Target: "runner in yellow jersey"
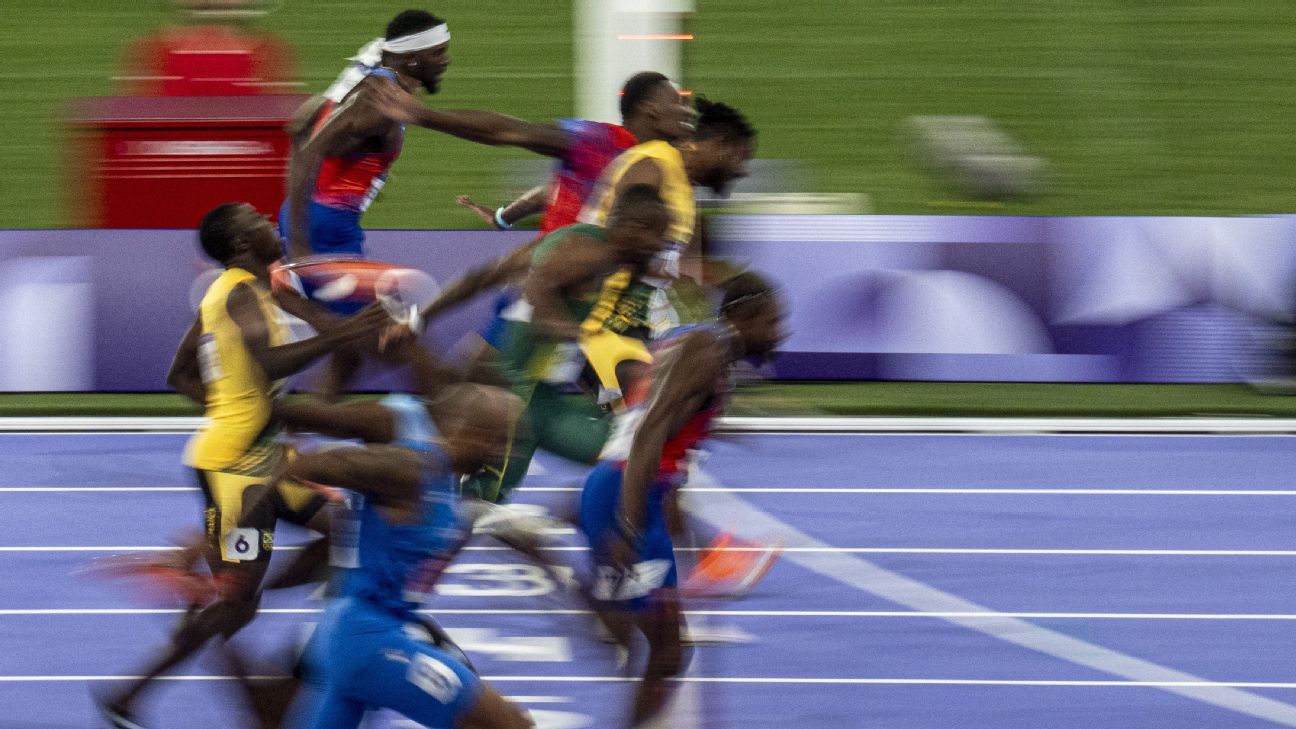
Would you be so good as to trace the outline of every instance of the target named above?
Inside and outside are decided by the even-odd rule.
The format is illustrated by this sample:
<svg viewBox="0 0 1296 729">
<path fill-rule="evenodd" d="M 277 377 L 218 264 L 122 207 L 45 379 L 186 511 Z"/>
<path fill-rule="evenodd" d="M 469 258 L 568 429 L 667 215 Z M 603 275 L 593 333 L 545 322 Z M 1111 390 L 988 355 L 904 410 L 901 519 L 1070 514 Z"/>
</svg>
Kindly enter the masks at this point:
<svg viewBox="0 0 1296 729">
<path fill-rule="evenodd" d="M 259 600 L 259 585 L 268 564 L 276 519 L 284 518 L 324 532 L 323 497 L 303 486 L 279 486 L 270 500 L 258 499 L 276 477 L 285 457 L 271 411 L 284 379 L 339 346 L 373 334 L 392 320 L 378 304 L 311 338 L 292 343 L 270 292 L 268 266 L 280 257 L 280 242 L 269 220 L 247 204 L 228 203 L 211 210 L 203 219 L 198 235 L 205 252 L 226 268 L 204 295 L 197 318 L 181 342 L 167 381 L 183 394 L 203 404 L 209 421 L 190 441 L 183 460 L 194 470 L 205 497 L 209 565 L 218 582 L 230 587 L 208 606 L 193 606 L 181 620 L 168 647 L 125 688 L 100 700 L 111 726 L 138 729 L 133 710 L 137 697 L 154 679 L 219 635 L 227 639 L 254 617 Z M 254 503 L 270 504 L 262 513 L 243 513 Z"/>
<path fill-rule="evenodd" d="M 696 102 L 697 117 L 693 137 L 673 144 L 663 140 L 649 141 L 626 150 L 606 168 L 598 186 L 588 201 L 581 217 L 581 221 L 602 225 L 618 196 L 631 186 L 642 184 L 651 186 L 667 204 L 673 218 L 667 235 L 673 249 L 663 257 L 663 271 L 670 279 L 679 275 L 679 254 L 692 243 L 696 235 L 697 213 L 693 190 L 698 184 L 723 194 L 737 180 L 748 175 L 748 164 L 755 151 L 755 130 L 737 110 L 725 104 L 698 98 Z"/>
<path fill-rule="evenodd" d="M 703 185 L 722 193 L 735 181 L 747 175 L 747 166 L 755 149 L 755 131 L 739 112 L 728 105 L 699 98 L 695 104 L 698 112 L 694 136 L 674 144 L 661 140 L 655 140 L 632 147 L 610 163 L 582 213 L 582 221 L 602 225 L 619 197 L 632 186 L 645 185 L 656 191 L 668 208 L 671 218 L 667 234 L 668 248 L 658 256 L 651 275 L 646 281 L 658 287 L 647 310 L 648 320 L 643 330 L 658 335 L 680 323 L 663 290 L 680 274 L 680 255 L 696 237 L 697 214 L 693 185 Z M 602 329 L 598 322 L 586 322 L 582 350 L 592 370 L 600 375 L 600 384 L 604 391 L 619 395 L 629 384 L 603 375 L 616 372 L 626 357 L 638 358 L 616 337 L 590 335 L 590 329 Z M 616 285 L 616 280 L 609 280 L 607 285 Z"/>
</svg>

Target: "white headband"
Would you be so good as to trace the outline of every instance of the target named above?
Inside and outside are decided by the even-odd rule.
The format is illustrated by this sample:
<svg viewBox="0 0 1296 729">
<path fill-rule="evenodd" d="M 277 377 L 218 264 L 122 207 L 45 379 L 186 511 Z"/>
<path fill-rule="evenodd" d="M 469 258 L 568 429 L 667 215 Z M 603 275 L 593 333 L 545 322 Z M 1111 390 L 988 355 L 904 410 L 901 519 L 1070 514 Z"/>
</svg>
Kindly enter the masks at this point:
<svg viewBox="0 0 1296 729">
<path fill-rule="evenodd" d="M 448 42 L 450 37 L 446 24 L 442 23 L 422 32 L 398 38 L 390 42 L 380 37 L 367 44 L 348 60 L 353 61 L 326 91 L 324 96 L 339 104 L 347 94 L 367 75 L 368 71 L 380 65 L 383 52 L 404 53 L 427 49 Z"/>
<path fill-rule="evenodd" d="M 382 44 L 382 51 L 394 53 L 405 53 L 423 50 L 448 43 L 451 38 L 446 24 L 442 23 L 424 31 L 390 40 L 384 40 Z"/>
</svg>

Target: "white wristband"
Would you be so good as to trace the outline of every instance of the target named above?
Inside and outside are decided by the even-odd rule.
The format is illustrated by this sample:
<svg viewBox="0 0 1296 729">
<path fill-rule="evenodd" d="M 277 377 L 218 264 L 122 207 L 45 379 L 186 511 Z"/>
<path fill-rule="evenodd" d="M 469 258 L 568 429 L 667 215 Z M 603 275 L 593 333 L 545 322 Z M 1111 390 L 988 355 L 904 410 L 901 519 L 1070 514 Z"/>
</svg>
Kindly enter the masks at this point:
<svg viewBox="0 0 1296 729">
<path fill-rule="evenodd" d="M 511 229 L 512 225 L 508 223 L 504 220 L 502 215 L 504 207 L 500 206 L 495 212 L 494 217 L 494 221 L 498 228 L 505 230 Z"/>
</svg>

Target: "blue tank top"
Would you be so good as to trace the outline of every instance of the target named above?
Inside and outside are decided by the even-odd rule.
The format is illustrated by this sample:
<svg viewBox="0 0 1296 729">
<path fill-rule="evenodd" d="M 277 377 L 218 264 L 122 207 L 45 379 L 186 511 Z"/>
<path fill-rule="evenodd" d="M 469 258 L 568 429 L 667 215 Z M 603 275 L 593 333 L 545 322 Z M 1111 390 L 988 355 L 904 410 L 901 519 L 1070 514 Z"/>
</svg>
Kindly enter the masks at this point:
<svg viewBox="0 0 1296 729">
<path fill-rule="evenodd" d="M 392 395 L 381 401 L 396 417 L 396 438 L 391 444 L 416 451 L 423 462 L 421 501 L 422 513 L 418 523 L 398 524 L 389 523 L 363 495 L 350 493 L 347 508 L 335 531 L 334 564 L 349 569 L 341 593 L 400 615 L 414 611 L 431 595 L 433 586 L 451 559 L 471 534 L 457 507 L 457 478 L 443 449 L 434 442 L 437 432 L 422 402 L 410 395 Z"/>
</svg>

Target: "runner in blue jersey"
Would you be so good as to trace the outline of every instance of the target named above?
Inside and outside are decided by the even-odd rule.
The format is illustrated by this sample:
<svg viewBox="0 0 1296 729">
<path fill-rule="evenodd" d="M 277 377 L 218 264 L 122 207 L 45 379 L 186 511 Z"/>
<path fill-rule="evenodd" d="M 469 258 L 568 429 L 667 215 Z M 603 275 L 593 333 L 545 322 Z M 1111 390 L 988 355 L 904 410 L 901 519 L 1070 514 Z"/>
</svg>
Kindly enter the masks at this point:
<svg viewBox="0 0 1296 729">
<path fill-rule="evenodd" d="M 657 714 L 665 704 L 671 679 L 682 671 L 686 662 L 681 638 L 683 619 L 676 590 L 676 564 L 668 520 L 678 488 L 686 479 L 687 452 L 709 436 L 713 420 L 723 412 L 730 387 L 730 366 L 740 359 L 768 356 L 784 338 L 782 308 L 771 284 L 754 273 L 743 273 L 724 283 L 719 317 L 712 323 L 682 327 L 657 341 L 650 377 L 637 381 L 625 398 L 629 407 L 604 451 L 604 460 L 589 474 L 581 498 L 581 529 L 589 540 L 594 582 L 590 592 L 601 619 L 617 641 L 628 647 L 634 630 L 641 631 L 650 648 L 645 672 L 634 702 L 630 724 L 636 727 Z"/>
<path fill-rule="evenodd" d="M 288 405 L 283 412 L 285 423 L 329 435 L 363 438 L 366 446 L 330 449 L 298 457 L 289 464 L 284 477 L 344 489 L 346 512 L 335 535 L 334 552 L 347 569 L 340 596 L 327 610 L 304 655 L 309 690 L 301 695 L 291 714 L 291 725 L 311 729 L 355 729 L 371 709 L 389 708 L 424 726 L 439 728 L 492 727 L 522 729 L 532 724 L 526 715 L 478 677 L 452 647 L 439 646 L 415 611 L 423 604 L 443 570 L 470 535 L 470 522 L 457 497 L 458 478 L 502 457 L 510 429 L 521 413 L 521 402 L 507 391 L 482 385 L 458 384 L 447 387 L 431 401 L 397 394 L 376 403 Z"/>
</svg>

